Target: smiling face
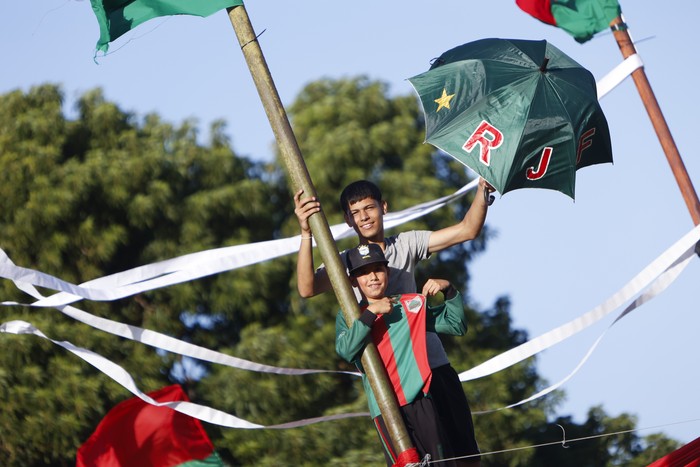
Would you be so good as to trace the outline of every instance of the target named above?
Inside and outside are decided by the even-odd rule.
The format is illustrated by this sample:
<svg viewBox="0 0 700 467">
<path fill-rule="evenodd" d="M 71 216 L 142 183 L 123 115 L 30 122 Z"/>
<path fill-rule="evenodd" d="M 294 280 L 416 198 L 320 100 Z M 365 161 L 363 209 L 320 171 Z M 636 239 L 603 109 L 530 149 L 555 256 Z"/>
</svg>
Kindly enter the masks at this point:
<svg viewBox="0 0 700 467">
<path fill-rule="evenodd" d="M 350 203 L 349 208 L 344 217 L 347 225 L 353 228 L 360 238 L 373 242 L 382 242 L 384 238 L 383 216 L 387 210 L 386 202 L 382 201 L 381 202 L 369 197 L 353 203 Z"/>
<path fill-rule="evenodd" d="M 383 263 L 373 263 L 365 266 L 355 271 L 351 279 L 352 284 L 360 289 L 363 295 L 370 300 L 375 300 L 383 298 L 388 284 L 388 267 Z"/>
</svg>

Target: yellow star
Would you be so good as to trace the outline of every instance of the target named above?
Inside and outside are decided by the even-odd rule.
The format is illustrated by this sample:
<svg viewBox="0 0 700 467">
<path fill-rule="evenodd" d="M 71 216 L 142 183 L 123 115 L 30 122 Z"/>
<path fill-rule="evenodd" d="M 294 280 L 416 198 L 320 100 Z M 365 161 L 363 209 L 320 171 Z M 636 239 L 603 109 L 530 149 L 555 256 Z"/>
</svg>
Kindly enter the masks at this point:
<svg viewBox="0 0 700 467">
<path fill-rule="evenodd" d="M 436 112 L 439 112 L 443 107 L 449 109 L 450 109 L 450 100 L 456 95 L 454 94 L 448 95 L 445 88 L 444 90 L 443 88 L 442 95 L 440 98 L 434 100 L 438 105 Z"/>
</svg>

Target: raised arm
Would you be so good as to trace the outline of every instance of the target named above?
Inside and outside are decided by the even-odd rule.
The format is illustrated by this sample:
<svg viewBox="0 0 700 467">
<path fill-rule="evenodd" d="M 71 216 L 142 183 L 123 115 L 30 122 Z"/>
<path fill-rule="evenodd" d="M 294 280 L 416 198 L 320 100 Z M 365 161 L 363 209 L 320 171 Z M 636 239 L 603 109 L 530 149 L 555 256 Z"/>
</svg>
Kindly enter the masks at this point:
<svg viewBox="0 0 700 467">
<path fill-rule="evenodd" d="M 477 192 L 470 207 L 461 222 L 451 226 L 435 231 L 430 235 L 428 251 L 431 253 L 437 252 L 463 242 L 475 239 L 479 235 L 484 224 L 488 208 L 488 204 L 484 192 L 485 190 L 487 195 L 494 190 L 492 186 L 486 182 L 483 178 L 480 178 L 478 186 Z"/>
<path fill-rule="evenodd" d="M 295 211 L 301 230 L 301 240 L 297 260 L 297 286 L 300 296 L 304 298 L 308 298 L 324 292 L 330 290 L 331 285 L 325 269 L 315 272 L 314 265 L 312 243 L 312 233 L 308 221 L 309 217 L 315 213 L 321 211 L 320 202 L 314 197 L 308 197 L 302 198 L 303 190 L 299 190 L 294 194 Z"/>
</svg>

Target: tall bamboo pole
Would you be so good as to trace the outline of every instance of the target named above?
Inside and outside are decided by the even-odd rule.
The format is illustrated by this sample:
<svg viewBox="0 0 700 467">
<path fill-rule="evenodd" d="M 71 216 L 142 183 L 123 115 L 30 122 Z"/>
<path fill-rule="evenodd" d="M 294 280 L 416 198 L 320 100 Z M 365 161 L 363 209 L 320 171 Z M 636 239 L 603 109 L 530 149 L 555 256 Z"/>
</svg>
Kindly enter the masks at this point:
<svg viewBox="0 0 700 467">
<path fill-rule="evenodd" d="M 274 133 L 294 191 L 302 188 L 307 196 L 316 194 L 297 142 L 244 6 L 240 6 L 227 9 L 230 20 L 240 45 Z M 375 346 L 371 344 L 366 347 L 361 361 L 396 449 L 401 453 L 414 449 L 400 413 L 398 405 L 384 367 Z M 321 211 L 310 217 L 309 222 L 346 321 L 349 327 L 360 315 L 358 305 L 323 211 Z"/>
<path fill-rule="evenodd" d="M 695 226 L 700 224 L 700 201 L 691 181 L 673 138 L 643 68 L 639 67 L 631 74 L 640 95 L 676 180 Z M 621 16 L 617 16 L 610 24 L 611 29 L 622 54 L 625 59 L 637 52 Z"/>
</svg>

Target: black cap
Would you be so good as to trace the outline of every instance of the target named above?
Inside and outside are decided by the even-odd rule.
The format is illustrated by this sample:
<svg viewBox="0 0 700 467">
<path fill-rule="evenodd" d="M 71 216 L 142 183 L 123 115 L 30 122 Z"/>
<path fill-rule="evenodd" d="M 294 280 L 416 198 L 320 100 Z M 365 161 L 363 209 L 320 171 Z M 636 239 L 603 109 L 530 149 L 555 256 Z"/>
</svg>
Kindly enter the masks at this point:
<svg viewBox="0 0 700 467">
<path fill-rule="evenodd" d="M 380 263 L 387 265 L 388 263 L 381 248 L 378 244 L 370 244 L 366 245 L 361 245 L 348 251 L 347 256 L 347 263 L 349 274 L 352 274 L 359 269 L 369 264 Z"/>
</svg>

